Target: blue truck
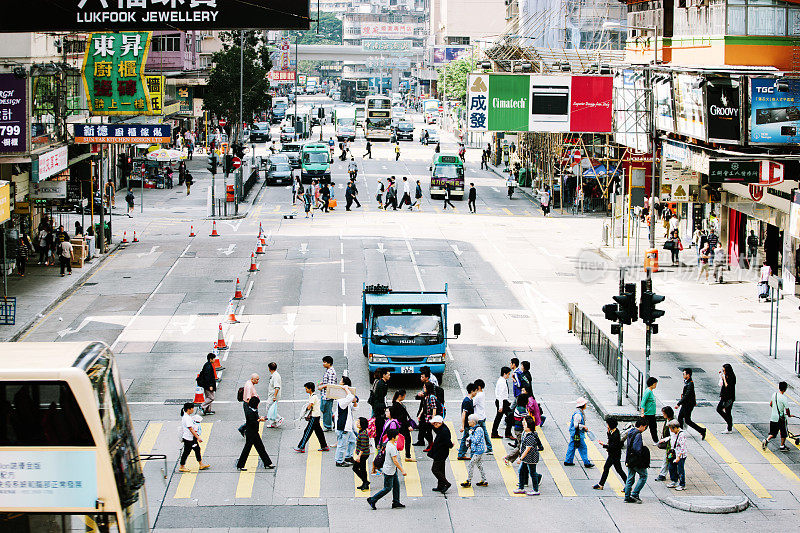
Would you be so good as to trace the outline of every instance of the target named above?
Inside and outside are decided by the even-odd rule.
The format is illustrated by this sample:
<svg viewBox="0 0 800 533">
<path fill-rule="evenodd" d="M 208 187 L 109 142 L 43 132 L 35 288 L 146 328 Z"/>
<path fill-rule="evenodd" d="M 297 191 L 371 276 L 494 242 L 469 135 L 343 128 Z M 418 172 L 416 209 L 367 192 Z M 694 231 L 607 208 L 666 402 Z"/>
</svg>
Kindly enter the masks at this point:
<svg viewBox="0 0 800 533">
<path fill-rule="evenodd" d="M 365 286 L 362 293 L 362 321 L 356 324 L 356 333 L 361 336 L 364 356 L 368 359 L 370 382 L 376 369 L 387 368 L 394 374 L 418 374 L 422 366 L 428 366 L 440 380 L 445 369 L 448 323 L 448 296 L 446 283 L 444 291 L 395 291 L 384 285 Z M 454 335 L 458 337 L 461 332 L 461 324 L 456 322 L 453 326 Z"/>
</svg>

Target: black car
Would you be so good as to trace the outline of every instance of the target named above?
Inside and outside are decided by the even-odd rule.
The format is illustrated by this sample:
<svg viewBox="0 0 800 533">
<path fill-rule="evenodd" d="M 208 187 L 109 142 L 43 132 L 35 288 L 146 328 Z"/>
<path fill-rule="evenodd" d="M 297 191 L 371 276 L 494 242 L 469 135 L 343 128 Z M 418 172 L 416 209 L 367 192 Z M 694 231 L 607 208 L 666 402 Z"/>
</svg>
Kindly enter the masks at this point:
<svg viewBox="0 0 800 533">
<path fill-rule="evenodd" d="M 281 147 L 280 153 L 287 155 L 292 169 L 300 168 L 300 153 L 301 145 L 297 143 L 283 143 Z"/>
<path fill-rule="evenodd" d="M 414 125 L 410 122 L 400 121 L 395 128 L 395 135 L 398 141 L 405 139 L 413 141 Z"/>
<path fill-rule="evenodd" d="M 271 140 L 270 124 L 266 122 L 261 122 L 253 124 L 253 129 L 250 130 L 249 142 L 252 143 L 263 142 L 267 142 Z"/>
</svg>

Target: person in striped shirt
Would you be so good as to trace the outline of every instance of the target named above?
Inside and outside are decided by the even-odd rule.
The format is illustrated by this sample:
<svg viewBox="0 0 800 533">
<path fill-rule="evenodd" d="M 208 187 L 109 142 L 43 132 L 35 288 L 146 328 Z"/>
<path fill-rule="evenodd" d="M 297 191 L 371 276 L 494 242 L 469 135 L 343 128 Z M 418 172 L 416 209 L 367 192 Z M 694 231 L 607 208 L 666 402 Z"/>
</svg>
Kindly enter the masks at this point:
<svg viewBox="0 0 800 533">
<path fill-rule="evenodd" d="M 370 454 L 370 444 L 368 432 L 368 420 L 364 417 L 360 417 L 357 422 L 357 427 L 358 431 L 355 451 L 353 455 L 353 470 L 362 482 L 358 489 L 364 491 L 369 491 L 369 479 L 366 472 L 367 461 Z"/>
<path fill-rule="evenodd" d="M 322 422 L 324 431 L 333 431 L 333 419 L 332 415 L 333 403 L 333 399 L 327 398 L 327 392 L 324 387 L 321 387 L 321 400 Z M 330 356 L 324 356 L 322 360 L 325 371 L 321 384 L 326 385 L 330 384 L 333 385 L 337 384 L 337 378 L 335 369 L 333 367 L 333 358 Z"/>
</svg>

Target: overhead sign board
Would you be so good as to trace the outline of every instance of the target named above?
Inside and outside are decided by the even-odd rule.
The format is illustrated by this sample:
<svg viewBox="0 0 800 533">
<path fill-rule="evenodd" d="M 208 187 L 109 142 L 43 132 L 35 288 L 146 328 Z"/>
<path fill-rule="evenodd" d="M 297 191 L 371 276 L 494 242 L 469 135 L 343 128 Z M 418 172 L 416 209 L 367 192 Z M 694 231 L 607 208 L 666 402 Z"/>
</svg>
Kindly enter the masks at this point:
<svg viewBox="0 0 800 533">
<path fill-rule="evenodd" d="M 0 154 L 22 153 L 27 151 L 27 112 L 26 108 L 27 82 L 26 78 L 19 78 L 9 73 L 2 73 L 0 77 Z"/>
<path fill-rule="evenodd" d="M 797 96 L 800 89 L 800 80 L 792 78 L 750 78 L 750 99 L 749 142 L 756 144 L 783 144 L 800 142 L 800 103 Z"/>
<path fill-rule="evenodd" d="M 706 136 L 704 121 L 704 105 L 701 78 L 688 74 L 677 74 L 675 78 L 674 93 L 676 125 L 676 132 L 696 139 L 705 140 Z"/>
<path fill-rule="evenodd" d="M 38 156 L 38 176 L 32 176 L 32 181 L 41 181 L 61 172 L 67 168 L 68 164 L 68 146 L 62 146 Z"/>
<path fill-rule="evenodd" d="M 143 143 L 148 144 L 167 143 L 171 142 L 171 126 L 166 124 L 153 125 L 145 124 L 126 124 L 115 125 L 81 124 L 75 124 L 74 136 L 75 143 L 80 144 L 102 143 L 119 144 L 136 144 Z"/>
<path fill-rule="evenodd" d="M 465 46 L 434 46 L 432 52 L 432 64 L 435 66 L 445 65 L 450 62 L 470 55 L 471 49 Z"/>
<path fill-rule="evenodd" d="M 361 33 L 362 37 L 375 36 L 413 36 L 416 25 L 412 24 L 373 22 L 361 22 Z"/>
<path fill-rule="evenodd" d="M 290 84 L 294 83 L 295 77 L 295 71 L 291 70 L 271 70 L 268 74 L 270 82 L 276 84 Z"/>
<path fill-rule="evenodd" d="M 789 227 L 788 229 L 791 236 L 797 239 L 800 239 L 800 190 L 794 190 L 792 202 L 790 206 L 790 216 Z M 2 217 L 0 217 L 0 221 L 2 221 Z M 1 196 L 0 201 L 2 201 Z"/>
<path fill-rule="evenodd" d="M 666 78 L 657 76 L 653 83 L 653 90 L 655 102 L 655 124 L 657 129 L 670 132 L 675 132 L 675 122 L 673 104 L 674 102 L 672 94 L 672 76 L 668 74 Z"/>
<path fill-rule="evenodd" d="M 711 160 L 709 163 L 709 183 L 733 183 L 758 184 L 761 164 L 759 161 L 735 161 Z"/>
<path fill-rule="evenodd" d="M 0 181 L 0 224 L 7 222 L 10 218 L 11 209 L 10 196 L 10 191 L 11 189 L 9 181 Z"/>
<path fill-rule="evenodd" d="M 30 198 L 37 199 L 61 199 L 66 198 L 67 192 L 67 181 L 41 181 L 36 183 L 31 183 L 29 191 Z"/>
<path fill-rule="evenodd" d="M 712 142 L 740 144 L 742 137 L 742 113 L 740 89 L 740 79 L 709 77 L 706 81 L 706 117 L 707 139 Z"/>
<path fill-rule="evenodd" d="M 3 11 L 2 32 L 71 31 L 84 32 L 96 30 L 114 31 L 127 30 L 209 30 L 257 28 L 262 29 L 309 29 L 309 0 L 73 0 L 27 0 L 21 9 L 7 9 Z"/>
<path fill-rule="evenodd" d="M 362 49 L 366 52 L 399 53 L 403 53 L 411 51 L 413 43 L 408 39 L 364 39 L 362 42 Z"/>
<path fill-rule="evenodd" d="M 164 76 L 156 75 L 149 75 L 144 78 L 146 78 L 147 88 L 150 96 L 152 112 L 153 115 L 159 115 L 163 113 L 164 89 Z"/>
<path fill-rule="evenodd" d="M 612 76 L 575 76 L 471 74 L 468 82 L 467 117 L 468 129 L 475 131 L 510 131 L 606 133 L 612 131 Z"/>
</svg>

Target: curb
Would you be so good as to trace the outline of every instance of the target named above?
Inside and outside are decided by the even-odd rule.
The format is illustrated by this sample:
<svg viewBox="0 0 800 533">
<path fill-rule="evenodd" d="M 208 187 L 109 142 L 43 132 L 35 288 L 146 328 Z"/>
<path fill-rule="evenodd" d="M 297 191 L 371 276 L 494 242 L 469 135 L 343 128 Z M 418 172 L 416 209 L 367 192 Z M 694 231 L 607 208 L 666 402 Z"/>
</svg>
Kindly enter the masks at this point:
<svg viewBox="0 0 800 533">
<path fill-rule="evenodd" d="M 746 497 L 736 500 L 731 497 L 726 498 L 720 497 L 695 497 L 690 500 L 680 500 L 672 497 L 668 497 L 661 500 L 664 504 L 677 509 L 689 512 L 707 514 L 727 514 L 741 512 L 747 509 L 750 505 L 750 500 Z M 723 503 L 726 501 L 730 503 Z"/>
<path fill-rule="evenodd" d="M 97 257 L 97 262 L 93 264 L 91 268 L 83 273 L 79 278 L 77 278 L 74 284 L 66 289 L 55 299 L 22 327 L 19 331 L 6 340 L 5 342 L 17 342 L 19 338 L 32 328 L 38 321 L 50 312 L 63 301 L 79 289 L 98 268 L 116 252 L 122 245 L 119 241 L 109 249 L 106 254 Z"/>
</svg>

